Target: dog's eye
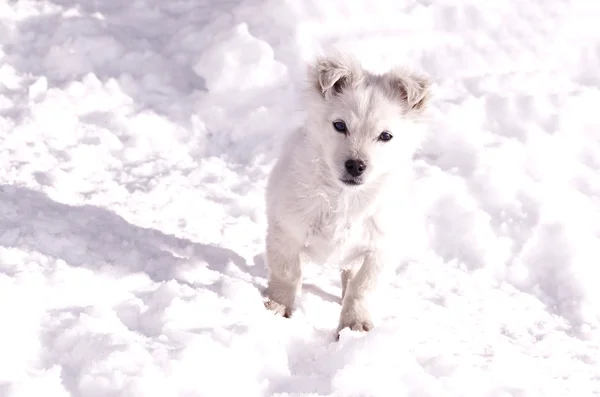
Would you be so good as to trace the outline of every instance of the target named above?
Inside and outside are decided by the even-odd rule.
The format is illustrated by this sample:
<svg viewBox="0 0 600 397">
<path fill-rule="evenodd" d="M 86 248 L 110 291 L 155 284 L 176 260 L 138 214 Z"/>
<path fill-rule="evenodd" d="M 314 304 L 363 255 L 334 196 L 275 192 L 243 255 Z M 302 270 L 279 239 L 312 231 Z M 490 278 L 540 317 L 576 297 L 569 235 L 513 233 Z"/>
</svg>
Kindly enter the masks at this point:
<svg viewBox="0 0 600 397">
<path fill-rule="evenodd" d="M 381 133 L 378 138 L 381 141 L 388 141 L 392 139 L 393 137 L 389 132 L 385 131 Z"/>
<path fill-rule="evenodd" d="M 342 121 L 338 121 L 340 120 L 333 122 L 333 126 L 335 130 L 341 133 L 346 134 L 347 132 L 347 128 L 346 124 Z"/>
</svg>

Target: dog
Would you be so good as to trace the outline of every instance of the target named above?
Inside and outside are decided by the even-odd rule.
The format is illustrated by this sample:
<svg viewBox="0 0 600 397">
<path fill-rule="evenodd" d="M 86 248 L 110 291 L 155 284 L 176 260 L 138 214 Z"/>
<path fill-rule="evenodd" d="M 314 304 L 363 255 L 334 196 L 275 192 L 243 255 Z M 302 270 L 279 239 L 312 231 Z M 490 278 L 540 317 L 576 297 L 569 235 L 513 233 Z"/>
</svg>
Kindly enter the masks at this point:
<svg viewBox="0 0 600 397">
<path fill-rule="evenodd" d="M 308 261 L 323 265 L 334 265 L 341 273 L 342 305 L 336 339 L 344 327 L 356 331 L 369 331 L 374 327 L 367 300 L 374 290 L 385 266 L 398 263 L 401 243 L 399 229 L 411 162 L 424 137 L 420 122 L 431 96 L 431 83 L 428 77 L 397 67 L 380 74 L 367 71 L 355 57 L 340 52 L 318 57 L 308 67 L 308 82 L 305 94 L 306 116 L 303 124 L 287 136 L 268 178 L 266 190 L 266 214 L 267 222 L 265 248 L 268 282 L 265 292 L 265 307 L 286 317 L 292 316 L 296 297 L 301 289 L 303 264 Z"/>
</svg>

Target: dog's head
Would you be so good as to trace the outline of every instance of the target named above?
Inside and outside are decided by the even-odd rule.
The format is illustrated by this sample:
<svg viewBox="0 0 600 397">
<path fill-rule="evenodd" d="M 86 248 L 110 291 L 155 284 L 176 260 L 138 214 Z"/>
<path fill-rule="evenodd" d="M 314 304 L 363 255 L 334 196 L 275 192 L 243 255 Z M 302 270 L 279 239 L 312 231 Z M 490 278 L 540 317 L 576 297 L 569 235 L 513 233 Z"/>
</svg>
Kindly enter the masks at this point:
<svg viewBox="0 0 600 397">
<path fill-rule="evenodd" d="M 425 77 L 400 69 L 395 69 L 380 75 L 367 72 L 354 58 L 337 54 L 336 55 L 318 59 L 309 69 L 309 130 L 312 137 L 322 148 L 326 162 L 333 178 L 343 186 L 354 187 L 365 184 L 386 173 L 394 172 L 397 167 L 405 167 L 407 158 L 411 158 L 422 140 L 422 135 L 415 127 L 415 123 L 426 107 L 429 96 L 430 83 Z"/>
</svg>

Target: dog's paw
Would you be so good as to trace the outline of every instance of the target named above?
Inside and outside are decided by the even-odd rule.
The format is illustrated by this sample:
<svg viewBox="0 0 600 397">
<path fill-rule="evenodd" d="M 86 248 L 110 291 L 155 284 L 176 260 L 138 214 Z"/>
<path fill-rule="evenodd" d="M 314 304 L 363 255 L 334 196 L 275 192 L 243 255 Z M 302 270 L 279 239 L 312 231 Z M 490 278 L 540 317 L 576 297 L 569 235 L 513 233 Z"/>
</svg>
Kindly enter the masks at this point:
<svg viewBox="0 0 600 397">
<path fill-rule="evenodd" d="M 344 302 L 336 335 L 336 339 L 339 339 L 339 334 L 341 330 L 347 328 L 353 331 L 367 332 L 373 329 L 373 323 L 366 307 L 362 301 L 358 300 Z"/>
<path fill-rule="evenodd" d="M 278 315 L 286 318 L 290 318 L 292 314 L 292 310 L 288 307 L 269 298 L 264 299 L 264 307 L 268 310 L 273 312 Z"/>
<path fill-rule="evenodd" d="M 340 337 L 340 332 L 344 329 L 349 329 L 353 331 L 366 332 L 370 331 L 373 327 L 373 323 L 369 320 L 363 321 L 357 321 L 344 325 L 340 324 L 336 332 L 335 337 L 336 341 L 339 341 Z"/>
<path fill-rule="evenodd" d="M 365 320 L 361 321 L 355 321 L 348 324 L 340 325 L 339 329 L 338 327 L 338 332 L 345 328 L 348 328 L 353 331 L 366 331 L 364 332 L 370 331 L 373 327 L 373 323 L 369 320 Z"/>
<path fill-rule="evenodd" d="M 341 331 L 347 328 L 353 331 L 366 332 L 370 331 L 374 327 L 371 320 L 357 320 L 347 323 L 340 323 L 337 330 L 336 335 L 336 340 L 339 340 Z"/>
</svg>

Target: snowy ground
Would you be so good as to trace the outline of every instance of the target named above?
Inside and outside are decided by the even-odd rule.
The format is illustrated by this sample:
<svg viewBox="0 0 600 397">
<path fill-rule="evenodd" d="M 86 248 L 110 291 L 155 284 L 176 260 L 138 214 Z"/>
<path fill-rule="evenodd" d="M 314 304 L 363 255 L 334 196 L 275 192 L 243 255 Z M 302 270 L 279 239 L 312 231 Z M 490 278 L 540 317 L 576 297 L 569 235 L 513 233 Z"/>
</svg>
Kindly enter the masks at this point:
<svg viewBox="0 0 600 397">
<path fill-rule="evenodd" d="M 387 1 L 207 0 L 0 0 L 0 397 L 219 396 L 580 397 L 600 395 L 600 163 L 600 3 L 592 0 L 391 0 Z M 266 282 L 261 256 L 265 229 L 263 195 L 265 180 L 283 135 L 299 121 L 298 95 L 303 83 L 304 61 L 329 44 L 353 51 L 375 72 L 401 61 L 420 68 L 436 79 L 430 138 L 415 162 L 418 178 L 413 186 L 420 203 L 414 212 L 430 234 L 409 263 L 396 264 L 379 295 L 389 304 L 376 307 L 376 328 L 366 335 L 344 331 L 338 344 L 332 341 L 340 307 L 338 274 L 309 267 L 299 309 L 292 319 L 275 318 L 264 310 L 259 292 Z"/>
</svg>

